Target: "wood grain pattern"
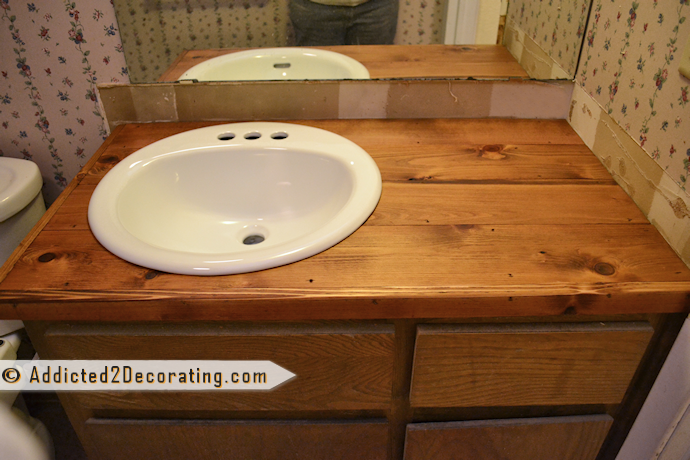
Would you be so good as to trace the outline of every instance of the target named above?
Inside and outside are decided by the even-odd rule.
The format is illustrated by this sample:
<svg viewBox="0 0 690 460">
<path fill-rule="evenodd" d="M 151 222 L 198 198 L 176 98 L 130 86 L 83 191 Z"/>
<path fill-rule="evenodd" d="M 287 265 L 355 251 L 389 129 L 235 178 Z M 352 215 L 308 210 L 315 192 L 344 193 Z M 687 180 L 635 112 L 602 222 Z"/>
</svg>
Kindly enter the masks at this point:
<svg viewBox="0 0 690 460">
<path fill-rule="evenodd" d="M 424 325 L 419 327 L 415 349 L 415 358 L 410 398 L 412 407 L 473 407 L 598 404 L 620 404 L 654 331 L 647 323 L 623 323 L 604 325 L 586 324 L 513 325 L 476 327 Z"/>
<path fill-rule="evenodd" d="M 89 170 L 79 177 L 73 191 L 46 215 L 47 226 L 18 259 L 14 269 L 0 285 L 0 311 L 27 319 L 113 320 L 338 319 L 560 315 L 564 313 L 617 314 L 688 311 L 690 272 L 609 175 L 564 120 L 385 120 L 296 121 L 340 134 L 367 149 L 379 164 L 384 181 L 382 198 L 372 217 L 355 233 L 327 251 L 295 264 L 255 273 L 218 277 L 194 277 L 165 274 L 133 265 L 110 254 L 92 236 L 85 216 L 89 198 L 101 177 L 122 158 L 145 145 L 178 132 L 215 123 L 164 123 L 121 126 Z"/>
<path fill-rule="evenodd" d="M 286 123 L 305 124 L 334 132 L 362 146 L 378 163 L 385 181 L 432 177 L 443 181 L 480 180 L 533 181 L 558 179 L 585 180 L 589 179 L 613 183 L 610 175 L 564 120 L 502 120 L 499 126 L 492 120 L 449 120 L 441 119 L 401 120 L 373 119 L 369 120 L 318 120 L 286 121 Z M 221 124 L 220 122 L 189 122 L 182 123 L 129 124 L 125 126 L 84 179 L 83 184 L 97 184 L 101 177 L 121 159 L 148 144 L 181 132 L 202 127 Z"/>
<path fill-rule="evenodd" d="M 328 460 L 336 459 L 349 460 L 387 460 L 388 427 L 385 421 L 350 421 L 328 422 L 298 421 L 242 421 L 90 419 L 86 424 L 87 441 L 85 447 L 90 458 L 106 460 L 156 459 L 177 460 L 199 460 L 212 458 L 240 460 L 289 460 L 293 459 Z"/>
<path fill-rule="evenodd" d="M 0 268 L 0 284 L 13 268 L 15 264 L 23 252 L 43 229 L 62 204 L 76 188 L 83 179 L 99 160 L 102 154 L 108 149 L 110 145 L 124 127 L 117 127 L 85 165 L 70 183 L 26 236 L 5 262 Z"/>
<path fill-rule="evenodd" d="M 505 47 L 493 45 L 368 45 L 366 46 L 322 46 L 314 48 L 337 52 L 355 59 L 364 65 L 373 79 L 446 77 L 455 78 L 528 78 L 527 74 Z M 162 75 L 158 81 L 162 82 L 178 80 L 181 75 L 192 67 L 208 59 L 246 49 L 209 49 L 205 50 L 185 50 Z"/>
<path fill-rule="evenodd" d="M 420 295 L 425 297 L 440 290 L 457 295 L 478 296 L 483 289 L 494 295 L 501 293 L 509 295 L 532 289 L 542 295 L 559 295 L 603 291 L 608 287 L 613 291 L 618 283 L 628 283 L 627 288 L 636 288 L 641 292 L 657 283 L 669 290 L 685 288 L 674 283 L 685 279 L 684 264 L 673 254 L 660 254 L 656 249 L 665 242 L 650 225 L 597 225 L 595 233 L 590 225 L 499 225 L 447 225 L 364 226 L 344 241 L 326 251 L 297 263 L 261 272 L 223 277 L 187 277 L 155 272 L 131 264 L 104 250 L 88 230 L 43 232 L 21 258 L 23 278 L 9 277 L 4 283 L 6 299 L 12 288 L 18 289 L 14 295 L 30 299 L 34 291 L 41 300 L 41 292 L 34 289 L 23 290 L 21 286 L 39 286 L 46 291 L 44 301 L 61 289 L 63 300 L 74 290 L 74 299 L 102 298 L 97 291 L 121 291 L 129 298 L 148 298 L 158 290 L 164 298 L 176 291 L 190 293 L 190 300 L 214 294 L 229 300 L 239 300 L 264 294 L 282 297 L 378 297 Z M 43 254 L 52 254 L 50 261 Z"/>
<path fill-rule="evenodd" d="M 78 397 L 84 407 L 93 408 L 182 411 L 243 410 L 387 410 L 390 405 L 392 385 L 394 340 L 392 326 L 383 325 L 364 329 L 317 327 L 282 329 L 278 326 L 255 327 L 220 324 L 216 325 L 155 326 L 56 325 L 45 333 L 45 342 L 53 359 L 208 360 L 268 360 L 296 374 L 294 378 L 269 392 L 234 392 L 230 391 L 196 392 L 87 392 Z"/>
<path fill-rule="evenodd" d="M 624 191 L 617 185 L 593 185 L 586 187 L 571 184 L 549 185 L 462 184 L 438 183 L 430 182 L 414 185 L 394 182 L 384 184 L 381 200 L 369 220 L 368 225 L 381 226 L 430 225 L 487 225 L 500 221 L 505 224 L 524 225 L 547 224 L 570 225 L 585 224 L 618 224 L 629 223 L 646 224 L 647 220 L 637 207 L 628 198 Z M 89 230 L 87 214 L 82 211 L 87 207 L 95 186 L 83 185 L 73 192 L 65 201 L 59 214 L 54 217 L 46 227 L 46 231 L 60 231 L 77 229 Z M 542 212 L 554 195 L 562 195 L 560 206 L 549 213 Z M 429 207 L 432 202 L 438 205 Z"/>
<path fill-rule="evenodd" d="M 594 460 L 613 420 L 607 415 L 581 416 L 503 420 L 490 420 L 459 422 L 412 424 L 408 425 L 404 460 L 472 460 L 481 459 L 504 460 Z"/>
</svg>

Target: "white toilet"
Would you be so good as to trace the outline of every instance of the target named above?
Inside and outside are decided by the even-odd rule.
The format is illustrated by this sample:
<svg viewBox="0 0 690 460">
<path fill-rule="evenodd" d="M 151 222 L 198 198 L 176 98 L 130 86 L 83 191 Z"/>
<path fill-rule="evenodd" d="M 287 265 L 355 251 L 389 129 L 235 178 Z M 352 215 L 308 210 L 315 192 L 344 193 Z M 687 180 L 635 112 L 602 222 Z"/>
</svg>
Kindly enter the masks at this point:
<svg viewBox="0 0 690 460">
<path fill-rule="evenodd" d="M 35 163 L 25 160 L 13 158 L 0 157 L 0 264 L 1 266 L 46 211 L 45 204 L 41 193 L 42 181 L 40 171 Z"/>
<path fill-rule="evenodd" d="M 0 157 L 0 267 L 47 210 L 41 193 L 42 179 L 39 170 L 35 163 L 20 159 Z M 51 439 L 44 425 L 39 421 L 30 417 L 21 407 L 17 392 L 0 392 L 0 460 L 10 459 L 47 460 L 54 457 Z M 4 368 L 8 363 L 13 363 L 17 358 L 17 350 L 21 341 L 20 330 L 24 328 L 22 322 L 15 320 L 1 320 L 0 325 L 0 359 Z"/>
</svg>

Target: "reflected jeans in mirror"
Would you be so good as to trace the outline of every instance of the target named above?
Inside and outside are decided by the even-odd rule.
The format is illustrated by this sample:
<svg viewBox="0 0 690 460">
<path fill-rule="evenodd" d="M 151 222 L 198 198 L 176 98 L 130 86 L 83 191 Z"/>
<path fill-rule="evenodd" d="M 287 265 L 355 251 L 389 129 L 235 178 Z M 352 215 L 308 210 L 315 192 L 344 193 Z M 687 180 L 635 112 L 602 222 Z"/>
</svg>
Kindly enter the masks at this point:
<svg viewBox="0 0 690 460">
<path fill-rule="evenodd" d="M 338 6 L 326 5 L 307 0 L 290 0 L 290 18 L 293 25 L 298 46 L 368 45 L 375 44 L 392 44 L 395 35 L 398 18 L 398 0 L 369 0 L 357 6 Z"/>
</svg>

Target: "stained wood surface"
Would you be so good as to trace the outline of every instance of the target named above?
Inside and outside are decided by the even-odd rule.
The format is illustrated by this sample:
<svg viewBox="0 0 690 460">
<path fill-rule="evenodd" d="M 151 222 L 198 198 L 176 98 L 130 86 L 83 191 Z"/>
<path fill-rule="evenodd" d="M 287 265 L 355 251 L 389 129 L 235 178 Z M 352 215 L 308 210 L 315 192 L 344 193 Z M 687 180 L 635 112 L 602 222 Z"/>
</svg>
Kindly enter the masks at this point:
<svg viewBox="0 0 690 460">
<path fill-rule="evenodd" d="M 332 51 L 348 56 L 362 63 L 368 70 L 371 78 L 378 79 L 405 78 L 510 78 L 528 78 L 527 74 L 505 47 L 498 45 L 361 45 L 359 46 L 326 46 L 314 48 Z M 177 81 L 181 75 L 192 67 L 206 60 L 223 55 L 246 50 L 244 49 L 209 49 L 205 50 L 185 50 L 157 81 Z"/>
<path fill-rule="evenodd" d="M 478 326 L 419 326 L 416 343 L 410 399 L 412 407 L 469 407 L 610 404 L 620 404 L 653 334 L 653 328 L 645 323 L 621 323 L 609 325 L 591 324 Z"/>
<path fill-rule="evenodd" d="M 17 254 L 15 268 L 0 284 L 0 314 L 35 320 L 207 320 L 429 318 L 560 315 L 564 313 L 615 314 L 687 312 L 690 272 L 564 120 L 388 120 L 330 120 L 294 122 L 330 130 L 355 142 L 371 154 L 382 172 L 383 192 L 378 206 L 367 222 L 347 239 L 318 255 L 290 265 L 254 273 L 215 277 L 194 277 L 162 273 L 125 262 L 104 249 L 91 234 L 86 217 L 89 198 L 99 181 L 116 162 L 147 144 L 176 133 L 218 123 L 171 123 L 127 125 L 118 129 L 71 189 L 45 217 L 47 224 L 23 254 Z"/>
<path fill-rule="evenodd" d="M 106 460 L 156 459 L 177 460 L 204 459 L 211 458 L 241 460 L 289 460 L 293 459 L 328 460 L 336 459 L 349 460 L 386 460 L 388 456 L 388 427 L 385 421 L 347 421 L 329 422 L 297 421 L 225 421 L 203 420 L 156 420 L 90 419 L 86 424 L 85 431 L 87 439 L 95 439 L 94 443 L 87 441 L 85 447 L 90 458 Z"/>
<path fill-rule="evenodd" d="M 613 421 L 610 416 L 604 415 L 562 417 L 437 423 L 422 423 L 408 425 L 404 460 L 473 460 L 480 459 L 513 460 L 594 460 Z"/>
<path fill-rule="evenodd" d="M 59 324 L 47 329 L 45 343 L 51 358 L 76 360 L 102 359 L 113 360 L 253 360 L 268 360 L 297 375 L 291 380 L 269 391 L 143 392 L 85 392 L 75 396 L 83 407 L 102 409 L 181 411 L 256 410 L 260 411 L 329 410 L 386 410 L 390 407 L 393 373 L 394 327 L 386 325 L 363 328 L 306 327 L 287 329 L 276 326 L 252 327 L 247 326 L 217 325 L 139 327 L 130 325 L 125 328 L 111 325 L 65 325 Z"/>
</svg>

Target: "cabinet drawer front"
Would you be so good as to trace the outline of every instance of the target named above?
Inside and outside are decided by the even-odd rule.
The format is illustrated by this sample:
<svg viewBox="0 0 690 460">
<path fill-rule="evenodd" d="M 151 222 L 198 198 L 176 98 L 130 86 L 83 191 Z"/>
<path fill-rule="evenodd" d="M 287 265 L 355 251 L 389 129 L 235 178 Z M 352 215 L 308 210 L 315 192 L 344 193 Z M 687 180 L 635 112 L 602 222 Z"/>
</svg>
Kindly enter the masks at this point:
<svg viewBox="0 0 690 460">
<path fill-rule="evenodd" d="M 481 407 L 506 406 L 604 404 L 617 404 L 622 400 L 654 330 L 646 323 L 614 323 L 608 326 L 597 322 L 584 324 L 469 326 L 420 326 L 417 332 L 410 399 L 412 407 Z"/>
<path fill-rule="evenodd" d="M 297 375 L 289 381 L 270 391 L 142 392 L 85 392 L 74 396 L 80 404 L 93 409 L 106 409 L 198 411 L 237 410 L 358 410 L 388 409 L 391 400 L 393 366 L 394 334 L 392 326 L 382 325 L 366 329 L 350 328 L 243 328 L 208 326 L 182 326 L 138 327 L 115 326 L 58 326 L 47 330 L 45 337 L 53 359 L 117 359 L 140 360 L 150 359 L 207 360 L 264 360 L 271 361 Z"/>
<path fill-rule="evenodd" d="M 263 421 L 151 420 L 110 419 L 89 419 L 84 427 L 87 442 L 85 447 L 90 458 L 106 460 L 159 459 L 171 460 L 218 459 L 249 460 L 289 460 L 293 459 L 328 460 L 336 459 L 349 460 L 386 460 L 388 453 L 388 424 L 384 421 L 348 422 Z"/>
<path fill-rule="evenodd" d="M 608 415 L 583 416 L 457 422 L 412 424 L 407 426 L 404 460 L 498 459 L 507 460 L 594 460 L 597 455 L 613 421 Z"/>
</svg>

